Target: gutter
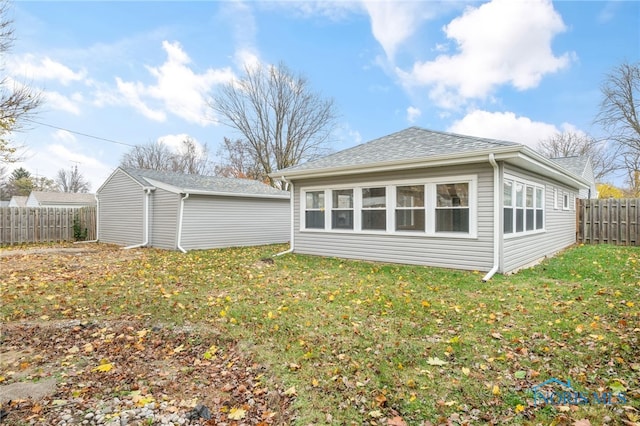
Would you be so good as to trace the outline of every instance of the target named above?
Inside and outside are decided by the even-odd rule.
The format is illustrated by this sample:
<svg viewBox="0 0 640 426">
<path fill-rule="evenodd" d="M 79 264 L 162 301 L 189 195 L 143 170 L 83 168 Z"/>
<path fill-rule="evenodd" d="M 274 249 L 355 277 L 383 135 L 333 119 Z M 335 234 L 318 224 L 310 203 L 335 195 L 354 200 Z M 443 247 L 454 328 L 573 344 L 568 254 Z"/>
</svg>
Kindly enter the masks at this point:
<svg viewBox="0 0 640 426">
<path fill-rule="evenodd" d="M 499 168 L 495 160 L 495 155 L 492 153 L 489 154 L 489 162 L 493 168 L 494 173 L 494 238 L 493 251 L 494 257 L 492 269 L 482 278 L 482 282 L 487 282 L 498 271 L 500 262 L 500 248 L 501 244 L 500 237 L 501 237 L 500 228 L 500 183 Z"/>
<path fill-rule="evenodd" d="M 147 246 L 149 242 L 150 224 L 150 207 L 149 209 L 150 201 L 150 197 L 152 188 L 145 188 L 146 195 L 145 202 L 145 239 L 143 243 L 124 247 L 125 250 L 143 247 Z"/>
<path fill-rule="evenodd" d="M 177 248 L 183 253 L 187 253 L 187 249 L 186 251 L 181 245 L 182 232 L 183 228 L 183 224 L 184 208 L 185 200 L 189 198 L 190 194 L 189 193 L 185 193 L 183 197 L 181 199 L 179 215 L 178 233 L 177 238 Z"/>
<path fill-rule="evenodd" d="M 288 185 L 290 189 L 290 228 L 291 226 L 290 248 L 282 252 L 273 255 L 273 257 L 277 257 L 285 254 L 292 253 L 294 249 L 294 233 L 295 229 L 294 222 L 295 205 L 294 184 L 287 180 L 285 176 L 281 176 L 280 179 Z"/>
</svg>

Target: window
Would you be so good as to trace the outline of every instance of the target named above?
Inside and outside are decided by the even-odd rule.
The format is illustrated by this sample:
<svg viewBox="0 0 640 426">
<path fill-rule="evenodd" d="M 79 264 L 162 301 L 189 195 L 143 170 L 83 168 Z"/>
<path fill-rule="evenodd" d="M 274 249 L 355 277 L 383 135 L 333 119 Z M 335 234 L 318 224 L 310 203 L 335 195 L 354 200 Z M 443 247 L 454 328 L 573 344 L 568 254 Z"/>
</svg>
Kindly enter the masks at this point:
<svg viewBox="0 0 640 426">
<path fill-rule="evenodd" d="M 513 227 L 514 223 L 513 218 L 514 215 L 512 191 L 513 191 L 513 181 L 509 180 L 504 180 L 503 187 L 503 201 L 504 211 L 503 215 L 504 221 L 503 219 L 504 234 L 513 233 Z"/>
<path fill-rule="evenodd" d="M 563 194 L 563 209 L 565 210 L 569 210 L 570 206 L 569 205 L 569 194 Z"/>
<path fill-rule="evenodd" d="M 396 231 L 425 231 L 425 222 L 424 185 L 414 185 L 412 186 L 400 186 L 396 187 Z"/>
<path fill-rule="evenodd" d="M 341 190 L 332 190 L 332 229 L 353 229 L 353 189 L 345 189 Z"/>
<path fill-rule="evenodd" d="M 558 192 L 557 188 L 554 188 L 553 191 L 554 205 L 554 209 L 558 209 Z"/>
<path fill-rule="evenodd" d="M 300 230 L 344 233 L 411 234 L 413 238 L 420 236 L 445 238 L 453 233 L 459 238 L 477 238 L 477 175 L 469 174 L 452 177 L 440 177 L 370 182 L 359 184 L 322 187 L 316 186 L 300 189 Z"/>
<path fill-rule="evenodd" d="M 516 182 L 515 187 L 516 193 L 516 197 L 515 201 L 516 207 L 515 213 L 516 217 L 516 232 L 524 232 L 524 184 L 520 183 L 521 182 Z"/>
<path fill-rule="evenodd" d="M 440 184 L 436 185 L 437 200 L 435 220 L 436 222 L 436 232 L 469 232 L 469 183 L 456 183 L 454 184 Z"/>
<path fill-rule="evenodd" d="M 305 227 L 311 229 L 325 229 L 325 196 L 324 191 L 311 191 L 305 193 Z"/>
<path fill-rule="evenodd" d="M 362 188 L 362 219 L 361 226 L 363 230 L 386 230 L 386 187 L 375 187 L 373 188 Z"/>
<path fill-rule="evenodd" d="M 531 232 L 544 229 L 544 188 L 533 183 L 527 183 L 512 179 L 505 179 L 503 185 L 503 230 L 505 234 Z"/>
</svg>

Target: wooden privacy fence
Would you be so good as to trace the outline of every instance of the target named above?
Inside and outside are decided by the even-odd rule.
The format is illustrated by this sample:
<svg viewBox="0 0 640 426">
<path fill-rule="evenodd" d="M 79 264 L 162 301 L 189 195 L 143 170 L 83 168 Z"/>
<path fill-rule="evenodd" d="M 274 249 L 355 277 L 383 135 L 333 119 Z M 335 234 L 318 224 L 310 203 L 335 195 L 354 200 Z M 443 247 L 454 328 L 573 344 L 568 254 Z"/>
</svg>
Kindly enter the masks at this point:
<svg viewBox="0 0 640 426">
<path fill-rule="evenodd" d="M 29 243 L 86 240 L 96 240 L 96 207 L 70 208 L 48 207 L 2 207 L 0 211 L 0 245 L 9 245 Z"/>
<path fill-rule="evenodd" d="M 603 243 L 617 245 L 640 246 L 640 199 L 579 199 L 577 206 L 577 241 L 582 243 L 597 244 Z"/>
</svg>

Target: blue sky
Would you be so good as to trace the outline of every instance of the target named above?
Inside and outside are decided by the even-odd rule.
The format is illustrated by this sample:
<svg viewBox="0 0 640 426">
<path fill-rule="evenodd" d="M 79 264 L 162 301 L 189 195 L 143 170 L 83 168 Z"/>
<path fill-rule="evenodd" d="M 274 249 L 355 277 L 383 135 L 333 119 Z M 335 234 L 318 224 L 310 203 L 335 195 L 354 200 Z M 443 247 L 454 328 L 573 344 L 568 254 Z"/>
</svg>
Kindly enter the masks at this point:
<svg viewBox="0 0 640 426">
<path fill-rule="evenodd" d="M 209 147 L 214 161 L 222 137 L 237 137 L 233 130 L 220 124 L 205 103 L 218 86 L 241 74 L 244 65 L 282 63 L 307 77 L 314 90 L 335 101 L 340 117 L 331 148 L 339 150 L 412 126 L 515 141 L 531 146 L 558 131 L 573 130 L 600 136 L 602 131 L 592 123 L 600 102 L 600 86 L 605 74 L 624 61 L 636 62 L 640 57 L 640 2 L 630 1 L 594 1 L 494 0 L 488 2 L 382 1 L 327 2 L 259 1 L 129 2 L 15 1 L 11 13 L 17 40 L 4 68 L 12 78 L 42 90 L 46 102 L 28 128 L 14 137 L 28 148 L 27 159 L 20 165 L 41 176 L 54 177 L 58 169 L 77 165 L 96 191 L 131 145 L 160 141 L 174 148 L 186 135 Z M 78 132 L 123 143 L 119 144 L 84 136 Z"/>
</svg>

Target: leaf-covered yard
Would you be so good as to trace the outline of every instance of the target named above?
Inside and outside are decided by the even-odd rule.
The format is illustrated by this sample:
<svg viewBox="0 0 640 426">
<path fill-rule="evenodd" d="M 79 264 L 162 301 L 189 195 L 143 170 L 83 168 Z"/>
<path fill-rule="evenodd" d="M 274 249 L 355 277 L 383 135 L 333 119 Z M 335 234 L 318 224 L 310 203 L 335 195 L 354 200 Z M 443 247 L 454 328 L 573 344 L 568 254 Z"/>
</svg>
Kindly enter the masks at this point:
<svg viewBox="0 0 640 426">
<path fill-rule="evenodd" d="M 168 412 L 188 412 L 203 406 L 211 412 L 211 420 L 195 416 L 192 423 L 227 424 L 381 424 L 390 425 L 503 423 L 516 424 L 637 424 L 640 420 L 640 249 L 608 246 L 578 246 L 532 269 L 483 283 L 479 273 L 321 258 L 291 254 L 273 258 L 285 245 L 178 253 L 149 249 L 125 250 L 101 244 L 74 246 L 75 251 L 0 251 L 2 336 L 0 340 L 0 386 L 56 379 L 55 393 L 39 401 L 3 402 L 2 413 L 10 424 L 47 423 L 61 407 L 71 406 L 84 413 L 116 398 L 123 407 L 152 403 Z M 552 378 L 571 383 L 574 392 L 602 398 L 579 404 L 563 401 L 545 404 L 535 399 L 532 387 Z"/>
</svg>

